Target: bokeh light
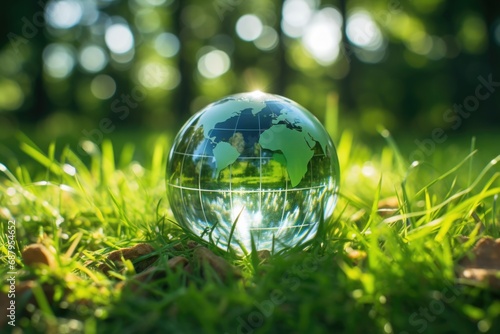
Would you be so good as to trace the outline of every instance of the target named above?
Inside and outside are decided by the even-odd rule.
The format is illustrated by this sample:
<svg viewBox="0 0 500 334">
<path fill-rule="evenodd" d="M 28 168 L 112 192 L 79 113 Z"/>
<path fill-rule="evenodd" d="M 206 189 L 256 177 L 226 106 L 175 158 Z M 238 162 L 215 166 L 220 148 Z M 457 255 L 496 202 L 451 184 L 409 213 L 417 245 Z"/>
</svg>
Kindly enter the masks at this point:
<svg viewBox="0 0 500 334">
<path fill-rule="evenodd" d="M 352 43 L 364 49 L 371 50 L 376 50 L 382 47 L 383 36 L 377 25 L 368 12 L 362 10 L 358 10 L 351 14 L 347 19 L 346 32 L 347 36 Z"/>
<path fill-rule="evenodd" d="M 148 33 L 153 32 L 157 30 L 161 27 L 161 19 L 157 11 L 153 9 L 149 8 L 145 8 L 140 10 L 136 13 L 135 20 L 135 24 L 138 30 L 144 33 Z"/>
<path fill-rule="evenodd" d="M 358 59 L 366 63 L 379 63 L 384 57 L 387 43 L 383 35 L 376 22 L 368 12 L 361 9 L 356 9 L 351 12 L 346 21 L 346 32 L 347 36 L 353 45 L 359 47 L 354 53 Z M 421 30 L 414 30 L 409 36 L 409 38 L 414 38 L 414 34 L 418 35 Z"/>
<path fill-rule="evenodd" d="M 182 111 L 233 93 L 259 88 L 289 96 L 318 111 L 320 119 L 324 119 L 325 99 L 317 98 L 338 90 L 344 116 L 341 120 L 365 131 L 376 122 L 387 121 L 392 114 L 393 123 L 408 125 L 416 130 L 434 126 L 451 127 L 439 115 L 450 105 L 461 100 L 478 86 L 478 76 L 496 73 L 494 55 L 500 44 L 500 18 L 493 15 L 493 6 L 485 5 L 482 9 L 472 2 L 463 2 L 457 15 L 442 15 L 443 0 L 424 1 L 410 5 L 383 2 L 333 2 L 314 0 L 284 0 L 280 2 L 254 2 L 230 0 L 203 1 L 147 0 L 42 0 L 30 7 L 19 1 L 10 2 L 4 23 L 9 33 L 0 49 L 0 101 L 1 117 L 12 117 L 19 125 L 36 114 L 34 119 L 42 121 L 55 113 L 62 112 L 76 118 L 83 114 L 91 121 L 97 121 L 111 112 L 107 100 L 115 98 L 118 86 L 125 92 L 137 86 L 151 93 L 134 119 L 147 124 L 175 124 L 156 120 L 184 120 Z M 476 123 L 495 121 L 499 117 L 487 111 L 495 109 L 500 97 L 491 93 L 492 98 L 482 101 Z M 442 123 L 426 121 L 433 117 Z M 462 125 L 469 128 L 475 121 Z"/>
<path fill-rule="evenodd" d="M 218 77 L 225 73 L 229 70 L 231 62 L 229 57 L 224 51 L 218 50 L 213 50 L 200 57 L 197 68 L 201 75 L 205 77 L 210 79 Z"/>
<path fill-rule="evenodd" d="M 263 29 L 263 25 L 260 19 L 256 15 L 250 14 L 246 14 L 239 18 L 236 24 L 236 31 L 238 35 L 242 40 L 247 41 L 253 41 L 257 39 L 261 34 Z"/>
<path fill-rule="evenodd" d="M 179 52 L 180 46 L 179 39 L 175 35 L 171 33 L 166 32 L 160 34 L 155 38 L 154 42 L 155 50 L 162 56 L 168 58 L 175 56 Z"/>
<path fill-rule="evenodd" d="M 80 2 L 75 0 L 62 0 L 60 1 L 50 1 L 47 5 L 45 12 L 45 19 L 48 24 L 55 28 L 64 29 L 70 28 L 78 24 L 82 17 L 83 13 L 82 6 Z"/>
<path fill-rule="evenodd" d="M 302 36 L 304 28 L 309 22 L 313 14 L 313 6 L 312 1 L 300 0 L 286 0 L 283 5 L 282 13 L 283 19 L 281 23 L 281 27 L 284 33 L 288 36 L 293 38 L 297 38 Z"/>
<path fill-rule="evenodd" d="M 461 23 L 460 31 L 457 35 L 463 47 L 463 49 L 469 53 L 476 54 L 480 53 L 484 51 L 487 45 L 487 29 L 485 25 L 484 20 L 479 16 L 470 14 L 470 15 L 465 16 Z"/>
<path fill-rule="evenodd" d="M 336 8 L 328 7 L 315 13 L 310 23 L 306 26 L 302 40 L 304 47 L 313 57 L 317 62 L 323 65 L 328 65 L 334 62 L 338 57 L 340 50 L 339 44 L 342 37 L 341 33 L 342 17 Z"/>
<path fill-rule="evenodd" d="M 124 54 L 131 50 L 134 46 L 134 38 L 130 29 L 126 24 L 121 23 L 117 23 L 107 27 L 105 35 L 105 40 L 106 44 L 111 51 L 116 54 Z"/>
<path fill-rule="evenodd" d="M 212 37 L 217 31 L 217 24 L 219 21 L 208 11 L 204 8 L 200 6 L 194 5 L 188 5 L 183 9 L 181 18 L 185 25 L 190 29 L 192 34 L 200 39 L 206 39 Z"/>
<path fill-rule="evenodd" d="M 99 99 L 104 100 L 111 98 L 115 94 L 116 90 L 116 84 L 114 79 L 108 75 L 102 75 L 97 75 L 91 82 L 90 88 L 92 93 L 95 97 Z"/>
<path fill-rule="evenodd" d="M 179 71 L 174 67 L 163 63 L 157 62 L 148 62 L 141 65 L 138 72 L 138 80 L 144 87 L 152 89 L 153 88 L 160 88 L 166 90 L 171 90 L 178 86 L 180 82 L 181 78 Z"/>
<path fill-rule="evenodd" d="M 127 65 L 133 61 L 135 55 L 135 51 L 132 47 L 128 52 L 120 54 L 115 53 L 111 53 L 111 59 L 116 63 L 114 64 L 123 65 Z M 123 66 L 125 67 L 120 67 L 118 68 L 126 69 L 127 67 Z"/>
<path fill-rule="evenodd" d="M 22 90 L 18 83 L 12 80 L 4 79 L 0 79 L 0 111 L 7 111 L 14 110 L 20 107 L 24 101 L 24 95 Z"/>
<path fill-rule="evenodd" d="M 108 61 L 108 57 L 104 49 L 96 45 L 86 45 L 81 51 L 79 55 L 79 61 L 82 67 L 88 72 L 95 73 L 100 71 L 107 65 Z"/>
<path fill-rule="evenodd" d="M 89 26 L 95 24 L 99 17 L 100 12 L 99 12 L 98 8 L 97 3 L 96 1 L 80 1 L 80 3 L 82 10 L 82 16 L 80 22 L 83 25 Z"/>
<path fill-rule="evenodd" d="M 154 6 L 168 5 L 170 4 L 174 1 L 172 0 L 134 0 L 137 2 L 142 5 L 147 6 L 145 5 Z"/>
<path fill-rule="evenodd" d="M 428 35 L 424 32 L 420 30 L 418 31 L 417 31 L 409 38 L 407 42 L 407 46 L 409 49 L 415 53 L 422 55 L 426 55 L 431 51 L 433 42 L 432 37 Z"/>
<path fill-rule="evenodd" d="M 255 46 L 261 50 L 265 51 L 269 51 L 272 50 L 278 45 L 279 41 L 279 37 L 277 32 L 273 28 L 268 26 L 264 26 L 262 32 L 258 38 L 254 41 Z"/>
<path fill-rule="evenodd" d="M 61 79 L 68 77 L 71 73 L 75 64 L 74 54 L 73 49 L 69 46 L 62 44 L 50 44 L 43 50 L 44 69 L 50 76 L 54 78 Z"/>
</svg>

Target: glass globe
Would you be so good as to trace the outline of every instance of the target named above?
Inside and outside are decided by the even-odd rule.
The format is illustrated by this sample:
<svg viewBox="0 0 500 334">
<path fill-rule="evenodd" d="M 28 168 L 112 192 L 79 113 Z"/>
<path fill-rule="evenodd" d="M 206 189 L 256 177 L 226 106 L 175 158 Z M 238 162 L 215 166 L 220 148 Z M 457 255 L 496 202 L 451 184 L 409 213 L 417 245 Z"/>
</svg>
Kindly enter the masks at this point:
<svg viewBox="0 0 500 334">
<path fill-rule="evenodd" d="M 252 239 L 257 250 L 276 251 L 303 243 L 311 239 L 316 233 L 319 223 L 330 219 L 336 203 L 339 180 L 339 166 L 335 148 L 324 127 L 311 113 L 296 103 L 284 97 L 258 92 L 253 92 L 229 96 L 209 105 L 188 120 L 176 137 L 170 152 L 167 167 L 167 194 L 172 212 L 179 223 L 195 233 L 225 249 L 229 246 L 239 253 L 252 251 Z"/>
</svg>

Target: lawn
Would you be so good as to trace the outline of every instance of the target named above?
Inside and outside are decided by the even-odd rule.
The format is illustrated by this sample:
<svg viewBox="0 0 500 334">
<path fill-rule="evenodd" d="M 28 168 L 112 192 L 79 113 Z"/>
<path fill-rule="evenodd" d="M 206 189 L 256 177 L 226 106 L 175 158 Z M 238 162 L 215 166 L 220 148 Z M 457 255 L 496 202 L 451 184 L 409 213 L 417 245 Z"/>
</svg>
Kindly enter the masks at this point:
<svg viewBox="0 0 500 334">
<path fill-rule="evenodd" d="M 436 145 L 431 155 L 419 154 L 420 162 L 409 161 L 414 145 L 399 146 L 386 130 L 380 136 L 381 145 L 367 145 L 345 129 L 336 141 L 341 168 L 340 194 L 333 219 L 322 224 L 316 238 L 310 243 L 275 254 L 254 251 L 242 257 L 209 244 L 176 224 L 167 203 L 164 183 L 166 159 L 171 139 L 158 135 L 143 145 L 128 143 L 117 148 L 107 139 L 99 147 L 88 141 L 83 145 L 88 156 L 59 142 L 42 149 L 22 134 L 15 143 L 20 149 L 16 157 L 0 165 L 1 275 L 8 284 L 2 284 L 0 319 L 2 333 L 307 333 L 451 333 L 498 332 L 500 325 L 499 263 L 500 247 L 487 237 L 500 238 L 498 146 L 499 137 L 447 141 Z M 15 304 L 14 314 L 7 309 Z"/>
</svg>

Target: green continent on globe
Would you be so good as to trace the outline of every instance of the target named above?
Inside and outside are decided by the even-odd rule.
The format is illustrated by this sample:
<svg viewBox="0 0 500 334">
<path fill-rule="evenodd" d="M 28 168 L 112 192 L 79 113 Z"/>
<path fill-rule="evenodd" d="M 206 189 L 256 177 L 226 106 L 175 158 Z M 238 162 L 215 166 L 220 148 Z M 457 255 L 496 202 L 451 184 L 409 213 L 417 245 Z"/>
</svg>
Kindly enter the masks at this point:
<svg viewBox="0 0 500 334">
<path fill-rule="evenodd" d="M 235 162 L 240 155 L 237 149 L 230 144 L 226 142 L 219 142 L 212 151 L 214 155 L 216 163 L 216 174 L 218 175 L 222 170 L 230 165 Z"/>
<path fill-rule="evenodd" d="M 281 151 L 286 159 L 286 168 L 293 188 L 298 185 L 307 171 L 308 164 L 314 154 L 315 141 L 310 137 L 308 133 L 301 132 L 287 128 L 286 124 L 277 124 L 262 133 L 259 142 L 262 148 L 271 150 L 272 151 Z M 275 159 L 282 163 L 281 157 L 277 156 Z"/>
</svg>

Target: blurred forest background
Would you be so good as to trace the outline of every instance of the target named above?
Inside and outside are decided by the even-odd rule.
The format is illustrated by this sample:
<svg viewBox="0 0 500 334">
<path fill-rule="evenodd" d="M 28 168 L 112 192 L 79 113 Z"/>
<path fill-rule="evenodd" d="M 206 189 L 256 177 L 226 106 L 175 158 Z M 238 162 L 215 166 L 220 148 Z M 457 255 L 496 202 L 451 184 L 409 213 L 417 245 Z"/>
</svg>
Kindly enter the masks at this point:
<svg viewBox="0 0 500 334">
<path fill-rule="evenodd" d="M 366 136 L 375 135 L 380 124 L 398 135 L 429 136 L 436 127 L 458 134 L 469 131 L 494 131 L 500 123 L 500 70 L 500 6 L 498 1 L 390 0 L 341 1 L 297 0 L 20 0 L 4 3 L 0 19 L 0 141 L 8 142 L 19 129 L 34 138 L 50 140 L 56 138 L 90 139 L 97 142 L 112 132 L 139 133 L 175 132 L 194 113 L 209 103 L 229 94 L 257 89 L 286 96 L 300 103 L 324 122 L 328 112 L 338 112 L 340 127 L 349 127 Z M 465 104 L 471 114 L 466 117 L 452 109 L 454 105 Z"/>
</svg>

